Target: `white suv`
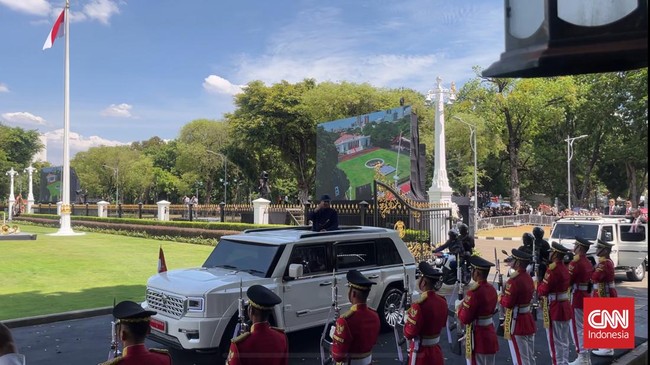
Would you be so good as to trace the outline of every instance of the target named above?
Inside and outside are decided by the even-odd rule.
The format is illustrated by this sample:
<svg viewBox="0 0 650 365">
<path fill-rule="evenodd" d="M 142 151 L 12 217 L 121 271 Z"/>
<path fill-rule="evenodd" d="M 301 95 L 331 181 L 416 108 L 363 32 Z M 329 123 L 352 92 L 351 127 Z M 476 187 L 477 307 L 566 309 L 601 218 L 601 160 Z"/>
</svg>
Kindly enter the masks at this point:
<svg viewBox="0 0 650 365">
<path fill-rule="evenodd" d="M 627 218 L 620 217 L 582 216 L 574 216 L 557 219 L 553 225 L 550 240 L 559 243 L 572 250 L 576 236 L 580 236 L 595 243 L 597 238 L 614 244 L 611 253 L 611 257 L 617 271 L 626 271 L 628 280 L 635 281 L 642 281 L 647 270 L 648 256 L 648 224 L 633 225 Z M 586 254 L 592 257 L 596 255 L 596 245 L 592 245 Z"/>
<path fill-rule="evenodd" d="M 222 237 L 202 267 L 169 271 L 152 277 L 148 281 L 144 307 L 159 312 L 152 319 L 150 337 L 155 341 L 178 348 L 198 350 L 217 350 L 223 354 L 227 351 L 237 320 L 240 291 L 245 294 L 248 287 L 254 284 L 264 285 L 282 298 L 282 303 L 275 307 L 271 320 L 273 325 L 283 328 L 288 332 L 324 325 L 332 304 L 331 289 L 334 274 L 338 280 L 339 305 L 343 314 L 348 308 L 346 271 L 356 269 L 378 284 L 372 288 L 368 301 L 369 306 L 377 309 L 384 326 L 393 325 L 400 315 L 395 310 L 399 305 L 403 293 L 404 271 L 409 276 L 410 290 L 414 293 L 416 267 L 414 258 L 396 231 L 382 228 L 354 226 L 346 226 L 339 230 L 327 232 L 311 232 L 309 227 L 280 228 L 247 230 L 241 234 Z"/>
</svg>

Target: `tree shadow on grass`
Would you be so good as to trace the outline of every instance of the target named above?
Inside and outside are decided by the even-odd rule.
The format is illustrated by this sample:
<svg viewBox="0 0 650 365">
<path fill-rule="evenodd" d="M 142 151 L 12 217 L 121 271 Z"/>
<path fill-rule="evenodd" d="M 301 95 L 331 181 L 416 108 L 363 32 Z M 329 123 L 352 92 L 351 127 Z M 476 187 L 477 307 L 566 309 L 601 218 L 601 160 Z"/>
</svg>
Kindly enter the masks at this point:
<svg viewBox="0 0 650 365">
<path fill-rule="evenodd" d="M 91 288 L 80 291 L 47 293 L 32 291 L 18 293 L 0 294 L 0 320 L 4 321 L 30 317 L 50 315 L 74 311 L 80 311 L 101 308 L 112 307 L 114 301 L 117 303 L 124 300 L 131 300 L 139 303 L 145 299 L 146 284 L 140 285 L 131 285 Z"/>
</svg>

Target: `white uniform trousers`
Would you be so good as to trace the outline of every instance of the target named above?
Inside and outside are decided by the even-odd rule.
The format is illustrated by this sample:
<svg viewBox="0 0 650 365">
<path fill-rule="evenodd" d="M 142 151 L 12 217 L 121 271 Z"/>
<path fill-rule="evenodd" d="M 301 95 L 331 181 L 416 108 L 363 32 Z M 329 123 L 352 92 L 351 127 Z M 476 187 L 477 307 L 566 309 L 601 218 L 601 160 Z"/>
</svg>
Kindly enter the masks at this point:
<svg viewBox="0 0 650 365">
<path fill-rule="evenodd" d="M 583 324 L 583 309 L 574 309 L 574 315 L 571 321 L 571 329 L 572 339 L 575 346 L 577 354 L 584 353 L 589 353 L 584 347 Z"/>
<path fill-rule="evenodd" d="M 549 351 L 551 358 L 551 365 L 567 365 L 569 361 L 569 346 L 571 334 L 570 325 L 570 321 L 555 321 L 551 320 L 549 326 L 546 330 L 546 335 L 549 347 Z"/>
<path fill-rule="evenodd" d="M 472 359 L 467 359 L 466 362 L 467 365 L 495 365 L 495 362 L 496 354 L 479 354 L 473 353 L 472 355 Z"/>
<path fill-rule="evenodd" d="M 511 356 L 514 365 L 535 365 L 534 350 L 534 335 L 524 336 L 517 336 L 513 335 L 510 340 L 508 340 Z"/>
</svg>

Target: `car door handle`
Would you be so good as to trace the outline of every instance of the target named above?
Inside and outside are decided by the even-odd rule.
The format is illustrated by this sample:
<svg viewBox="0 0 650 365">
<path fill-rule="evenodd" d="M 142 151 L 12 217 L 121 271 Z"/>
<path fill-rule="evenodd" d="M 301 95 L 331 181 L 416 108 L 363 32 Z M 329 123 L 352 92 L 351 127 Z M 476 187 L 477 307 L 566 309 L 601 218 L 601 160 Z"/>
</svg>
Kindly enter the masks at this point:
<svg viewBox="0 0 650 365">
<path fill-rule="evenodd" d="M 310 312 L 310 310 L 300 310 L 302 311 L 297 311 L 296 314 L 297 316 L 306 315 L 304 314 L 309 314 Z"/>
<path fill-rule="evenodd" d="M 379 278 L 379 275 L 378 274 L 374 275 L 368 276 L 369 279 L 374 279 Z"/>
<path fill-rule="evenodd" d="M 318 285 L 320 286 L 331 286 L 332 284 L 332 282 L 323 282 Z"/>
</svg>

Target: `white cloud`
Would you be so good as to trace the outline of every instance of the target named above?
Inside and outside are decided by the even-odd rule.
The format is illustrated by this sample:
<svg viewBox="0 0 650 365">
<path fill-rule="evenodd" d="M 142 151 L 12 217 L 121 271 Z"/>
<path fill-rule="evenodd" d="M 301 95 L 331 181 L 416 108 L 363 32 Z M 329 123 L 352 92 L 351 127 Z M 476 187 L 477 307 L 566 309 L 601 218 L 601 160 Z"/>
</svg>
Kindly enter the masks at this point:
<svg viewBox="0 0 650 365">
<path fill-rule="evenodd" d="M 238 65 L 231 78 L 244 81 L 259 80 L 269 84 L 281 81 L 297 82 L 311 77 L 319 81 L 369 83 L 378 87 L 404 87 L 425 91 L 435 86 L 437 76 L 442 76 L 446 85 L 454 80 L 460 84 L 474 77 L 472 66 L 487 67 L 499 58 L 503 42 L 503 9 L 491 3 L 469 3 L 442 9 L 436 2 L 417 0 L 392 4 L 385 2 L 386 8 L 381 10 L 388 15 L 373 23 L 349 22 L 344 15 L 347 10 L 328 6 L 306 9 L 279 31 L 269 34 L 266 50 L 261 54 L 243 54 L 233 62 Z"/>
<path fill-rule="evenodd" d="M 234 95 L 242 92 L 242 86 L 233 84 L 229 81 L 219 76 L 215 75 L 210 75 L 204 79 L 203 88 L 207 91 L 213 93 Z"/>
<path fill-rule="evenodd" d="M 118 141 L 110 140 L 97 136 L 86 137 L 74 132 L 69 132 L 69 138 L 70 158 L 73 158 L 76 153 L 86 151 L 91 147 L 108 146 L 118 146 L 128 144 Z M 63 129 L 58 129 L 42 134 L 47 140 L 47 160 L 54 165 L 58 165 L 62 164 L 63 142 Z"/>
<path fill-rule="evenodd" d="M 25 126 L 30 127 L 35 126 L 46 125 L 46 122 L 44 118 L 34 115 L 28 112 L 14 112 L 12 113 L 3 113 L 1 116 L 3 120 L 11 124 L 14 124 L 20 126 Z"/>
<path fill-rule="evenodd" d="M 132 105 L 127 104 L 123 103 L 121 104 L 112 104 L 101 112 L 102 116 L 110 117 L 129 118 L 133 117 L 131 113 Z"/>
<path fill-rule="evenodd" d="M 4 5 L 11 9 L 16 11 L 33 15 L 38 15 L 43 16 L 49 14 L 51 10 L 51 7 L 48 1 L 44 0 L 0 0 L 0 5 Z"/>
<path fill-rule="evenodd" d="M 108 24 L 111 16 L 115 14 L 119 14 L 119 8 L 115 2 L 108 0 L 93 0 L 88 4 L 84 5 L 83 9 L 83 13 L 87 16 L 92 20 L 97 20 L 101 23 Z"/>
<path fill-rule="evenodd" d="M 5 85 L 6 84 L 0 83 L 0 93 L 5 92 L 9 92 L 9 88 Z"/>
</svg>

